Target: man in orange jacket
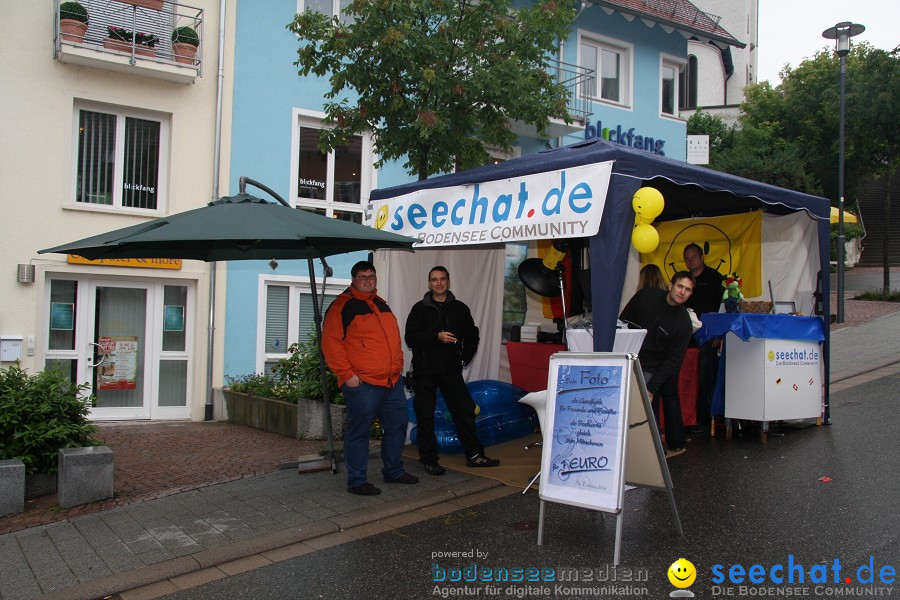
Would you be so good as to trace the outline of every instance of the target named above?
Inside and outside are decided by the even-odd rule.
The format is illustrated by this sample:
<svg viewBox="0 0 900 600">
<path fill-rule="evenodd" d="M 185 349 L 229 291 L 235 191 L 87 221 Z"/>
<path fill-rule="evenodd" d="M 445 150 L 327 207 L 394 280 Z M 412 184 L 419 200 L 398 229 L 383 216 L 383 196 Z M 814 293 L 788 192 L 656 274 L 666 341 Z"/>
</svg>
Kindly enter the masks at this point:
<svg viewBox="0 0 900 600">
<path fill-rule="evenodd" d="M 336 376 L 345 400 L 349 422 L 344 441 L 344 458 L 347 469 L 348 492 L 360 495 L 378 495 L 381 490 L 367 481 L 368 453 L 371 423 L 378 417 L 383 431 L 381 450 L 383 480 L 387 483 L 415 484 L 420 480 L 405 471 L 401 457 L 407 430 L 407 404 L 402 380 L 403 354 L 398 323 L 386 302 L 376 294 L 376 271 L 370 262 L 360 261 L 351 268 L 352 284 L 333 301 L 325 315 L 322 350 L 327 363 Z"/>
</svg>

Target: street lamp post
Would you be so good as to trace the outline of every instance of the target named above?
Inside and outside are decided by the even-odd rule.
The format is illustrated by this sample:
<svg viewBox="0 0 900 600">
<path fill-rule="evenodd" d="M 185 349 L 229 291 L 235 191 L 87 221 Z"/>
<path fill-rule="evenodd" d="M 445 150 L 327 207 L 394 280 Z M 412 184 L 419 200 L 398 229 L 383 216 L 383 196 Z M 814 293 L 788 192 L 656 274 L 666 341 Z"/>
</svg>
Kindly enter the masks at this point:
<svg viewBox="0 0 900 600">
<path fill-rule="evenodd" d="M 832 27 L 823 31 L 822 36 L 827 39 L 834 39 L 836 52 L 840 58 L 839 130 L 839 212 L 837 250 L 837 323 L 844 323 L 844 273 L 845 269 L 844 208 L 844 160 L 845 98 L 846 57 L 850 50 L 850 39 L 866 30 L 864 25 L 847 22 L 841 22 Z"/>
</svg>

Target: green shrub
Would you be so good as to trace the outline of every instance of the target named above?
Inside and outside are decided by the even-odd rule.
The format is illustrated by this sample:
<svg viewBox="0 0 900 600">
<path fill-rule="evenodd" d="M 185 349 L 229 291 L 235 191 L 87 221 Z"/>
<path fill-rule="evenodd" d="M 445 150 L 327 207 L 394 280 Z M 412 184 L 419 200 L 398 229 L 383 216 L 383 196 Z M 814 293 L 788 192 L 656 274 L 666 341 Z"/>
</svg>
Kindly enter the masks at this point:
<svg viewBox="0 0 900 600">
<path fill-rule="evenodd" d="M 61 369 L 49 368 L 30 376 L 18 362 L 0 372 L 0 459 L 20 459 L 25 465 L 27 473 L 55 473 L 58 469 L 58 449 L 98 445 L 102 442 L 90 439 L 98 428 L 87 417 L 93 397 L 82 397 L 90 385 L 74 385 Z"/>
<path fill-rule="evenodd" d="M 855 300 L 880 301 L 889 302 L 900 302 L 900 291 L 892 290 L 886 294 L 881 290 L 870 290 L 861 293 L 853 298 Z"/>
<path fill-rule="evenodd" d="M 274 367 L 271 375 L 261 373 L 236 377 L 226 377 L 226 387 L 233 391 L 261 397 L 272 398 L 294 403 L 300 398 L 323 399 L 319 360 L 319 349 L 313 335 L 308 342 L 292 344 L 288 349 L 290 356 L 280 360 Z M 329 387 L 329 397 L 332 404 L 343 404 L 343 397 L 337 384 L 337 378 L 326 365 L 326 376 Z"/>
<path fill-rule="evenodd" d="M 232 391 L 259 397 L 272 398 L 276 398 L 275 390 L 276 390 L 278 383 L 273 377 L 267 374 L 259 373 L 258 374 L 246 375 L 234 377 L 228 376 L 225 379 L 225 386 Z"/>
<path fill-rule="evenodd" d="M 195 29 L 189 26 L 182 26 L 173 30 L 171 38 L 173 43 L 183 43 L 195 46 L 199 46 L 199 37 Z"/>
<path fill-rule="evenodd" d="M 88 23 L 88 12 L 84 6 L 77 2 L 73 1 L 69 1 L 61 4 L 59 8 L 59 13 L 60 19 L 69 19 L 79 21 L 83 23 Z"/>
</svg>

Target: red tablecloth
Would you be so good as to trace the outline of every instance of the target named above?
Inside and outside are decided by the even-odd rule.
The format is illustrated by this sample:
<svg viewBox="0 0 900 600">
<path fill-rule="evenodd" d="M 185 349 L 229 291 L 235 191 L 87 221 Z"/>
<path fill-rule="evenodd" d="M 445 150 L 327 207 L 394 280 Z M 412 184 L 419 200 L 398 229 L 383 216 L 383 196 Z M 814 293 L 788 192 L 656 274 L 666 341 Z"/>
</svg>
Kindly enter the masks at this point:
<svg viewBox="0 0 900 600">
<path fill-rule="evenodd" d="M 526 342 L 511 342 L 506 343 L 509 360 L 511 383 L 529 392 L 547 390 L 549 366 L 549 359 L 552 354 L 566 350 L 566 346 L 561 344 Z"/>
<path fill-rule="evenodd" d="M 529 392 L 545 390 L 547 386 L 550 356 L 554 353 L 567 350 L 565 345 L 544 343 L 524 342 L 508 342 L 507 346 L 510 368 L 511 383 Z M 682 420 L 685 427 L 696 425 L 696 402 L 698 390 L 698 348 L 687 348 L 679 375 L 679 396 L 682 409 Z"/>
<path fill-rule="evenodd" d="M 698 348 L 687 348 L 679 375 L 678 390 L 682 413 L 682 420 L 685 427 L 696 425 L 696 402 L 698 391 Z M 660 431 L 664 432 L 664 418 L 661 410 L 660 415 Z"/>
</svg>

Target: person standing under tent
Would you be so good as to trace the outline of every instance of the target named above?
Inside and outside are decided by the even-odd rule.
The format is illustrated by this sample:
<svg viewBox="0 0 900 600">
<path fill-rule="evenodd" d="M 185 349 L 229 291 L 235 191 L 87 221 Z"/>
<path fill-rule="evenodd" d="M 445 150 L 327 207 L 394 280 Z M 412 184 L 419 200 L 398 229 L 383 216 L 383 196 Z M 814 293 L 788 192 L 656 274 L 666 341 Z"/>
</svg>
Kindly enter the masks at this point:
<svg viewBox="0 0 900 600">
<path fill-rule="evenodd" d="M 657 423 L 659 419 L 659 405 L 661 400 L 665 421 L 665 432 L 668 455 L 673 456 L 684 452 L 685 440 L 678 390 L 678 377 L 685 351 L 693 332 L 691 320 L 684 305 L 691 295 L 695 284 L 693 276 L 688 271 L 681 271 L 674 275 L 667 291 L 649 287 L 640 290 L 628 301 L 619 318 L 648 331 L 638 354 L 648 392 L 652 395 L 652 405 Z"/>
<path fill-rule="evenodd" d="M 724 276 L 714 269 L 705 264 L 704 254 L 699 244 L 691 243 L 684 248 L 683 255 L 687 268 L 695 278 L 696 284 L 694 292 L 685 304 L 686 308 L 693 309 L 702 322 L 702 314 L 719 312 L 723 295 L 722 283 Z M 696 425 L 689 429 L 689 433 L 704 433 L 710 429 L 711 421 L 711 401 L 718 370 L 720 340 L 714 340 L 698 349 L 698 391 L 696 403 Z M 689 347 L 697 347 L 696 341 L 692 338 Z"/>
<path fill-rule="evenodd" d="M 435 430 L 436 391 L 441 391 L 451 415 L 469 467 L 495 467 L 501 462 L 486 456 L 476 430 L 476 406 L 469 392 L 462 374 L 463 367 L 468 366 L 478 349 L 479 333 L 467 305 L 457 299 L 449 289 L 450 281 L 448 269 L 436 265 L 428 274 L 428 292 L 412 308 L 406 323 L 405 340 L 413 352 L 413 371 L 415 375 L 415 395 L 413 404 L 417 421 L 417 441 L 421 461 L 429 474 L 442 475 L 446 470 L 439 464 L 438 447 Z"/>
<path fill-rule="evenodd" d="M 332 302 L 324 318 L 322 350 L 327 363 L 336 376 L 345 401 L 349 422 L 344 443 L 344 457 L 347 470 L 347 486 L 350 493 L 367 496 L 380 494 L 381 490 L 367 481 L 370 428 L 375 418 L 379 417 L 383 432 L 381 448 L 383 480 L 387 483 L 415 484 L 420 480 L 403 469 L 402 452 L 406 438 L 407 423 L 406 400 L 402 378 L 403 354 L 398 322 L 386 302 L 376 294 L 376 270 L 370 262 L 360 261 L 351 268 L 352 284 Z"/>
</svg>

